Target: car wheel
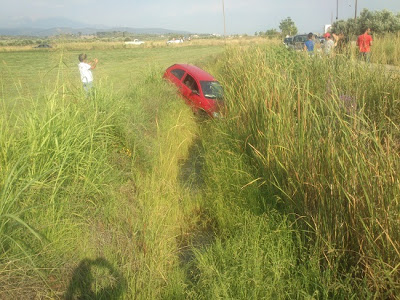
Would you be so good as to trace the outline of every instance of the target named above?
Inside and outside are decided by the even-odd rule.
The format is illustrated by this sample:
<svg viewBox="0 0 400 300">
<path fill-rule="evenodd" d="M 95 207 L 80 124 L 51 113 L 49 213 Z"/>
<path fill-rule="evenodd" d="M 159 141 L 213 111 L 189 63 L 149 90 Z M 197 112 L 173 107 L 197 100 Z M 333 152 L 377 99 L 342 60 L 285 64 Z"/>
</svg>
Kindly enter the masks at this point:
<svg viewBox="0 0 400 300">
<path fill-rule="evenodd" d="M 196 115 L 200 121 L 204 121 L 210 119 L 210 117 L 208 113 L 202 109 L 198 109 L 196 113 Z"/>
</svg>

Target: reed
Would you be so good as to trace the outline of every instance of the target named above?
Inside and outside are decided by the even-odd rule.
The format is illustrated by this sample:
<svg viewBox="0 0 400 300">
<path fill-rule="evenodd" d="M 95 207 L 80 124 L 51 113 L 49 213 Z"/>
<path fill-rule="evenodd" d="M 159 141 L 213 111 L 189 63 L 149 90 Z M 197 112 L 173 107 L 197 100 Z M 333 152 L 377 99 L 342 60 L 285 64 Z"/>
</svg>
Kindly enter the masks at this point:
<svg viewBox="0 0 400 300">
<path fill-rule="evenodd" d="M 231 152 L 241 154 L 255 169 L 253 179 L 248 183 L 257 185 L 264 196 L 257 206 L 258 210 L 271 206 L 283 212 L 296 214 L 305 229 L 304 241 L 311 240 L 318 245 L 318 253 L 323 267 L 359 278 L 366 278 L 371 291 L 378 297 L 398 294 L 400 236 L 397 230 L 399 223 L 399 190 L 398 179 L 399 162 L 398 147 L 399 139 L 398 115 L 400 92 L 397 82 L 397 76 L 384 68 L 355 63 L 339 57 L 332 59 L 309 58 L 301 54 L 291 53 L 281 48 L 255 47 L 245 51 L 235 48 L 228 50 L 224 58 L 218 62 L 219 75 L 227 93 L 226 103 L 229 113 L 227 120 L 220 124 L 220 130 L 229 139 L 223 142 L 231 145 Z M 254 207 L 254 201 L 249 199 L 249 207 Z"/>
</svg>

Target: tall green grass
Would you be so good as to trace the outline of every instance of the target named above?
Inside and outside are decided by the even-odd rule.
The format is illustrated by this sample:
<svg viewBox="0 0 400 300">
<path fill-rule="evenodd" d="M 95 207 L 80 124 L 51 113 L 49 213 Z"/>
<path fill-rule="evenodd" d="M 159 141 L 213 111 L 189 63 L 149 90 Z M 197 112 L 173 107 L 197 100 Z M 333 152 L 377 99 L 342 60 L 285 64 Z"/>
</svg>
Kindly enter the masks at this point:
<svg viewBox="0 0 400 300">
<path fill-rule="evenodd" d="M 38 272 L 45 283 L 46 274 L 41 270 L 49 268 L 54 269 L 61 265 L 64 258 L 72 253 L 66 254 L 77 245 L 73 240 L 77 234 L 88 234 L 81 226 L 84 218 L 88 212 L 101 206 L 106 198 L 104 187 L 110 180 L 111 167 L 108 161 L 109 151 L 118 140 L 113 134 L 114 126 L 111 121 L 113 114 L 101 114 L 94 103 L 90 103 L 81 98 L 79 105 L 66 101 L 55 92 L 46 99 L 33 99 L 27 111 L 12 114 L 6 109 L 2 109 L 1 138 L 2 153 L 0 161 L 1 169 L 1 231 L 2 259 L 3 288 L 11 290 L 18 287 L 28 277 L 33 276 L 32 271 Z M 98 94 L 95 101 L 101 101 L 102 96 Z M 7 276 L 15 279 L 11 282 L 7 282 Z M 2 98 L 3 108 L 7 108 Z"/>
<path fill-rule="evenodd" d="M 400 40 L 399 34 L 387 34 L 383 36 L 374 37 L 373 45 L 372 50 L 372 58 L 373 62 L 398 66 L 400 66 L 400 52 L 399 48 Z"/>
<path fill-rule="evenodd" d="M 181 267 L 181 253 L 187 246 L 187 236 L 198 220 L 199 200 L 182 181 L 181 162 L 187 158 L 189 149 L 198 134 L 195 121 L 190 110 L 176 94 L 175 90 L 162 80 L 163 69 L 176 61 L 168 49 L 160 58 L 163 64 L 147 64 L 154 52 L 147 53 L 145 67 L 123 74 L 123 80 L 109 69 L 111 63 L 128 68 L 132 67 L 117 59 L 122 52 L 109 53 L 110 60 L 103 59 L 103 69 L 96 70 L 96 89 L 87 99 L 77 82 L 75 55 L 67 51 L 56 54 L 47 63 L 56 66 L 52 83 L 33 87 L 41 89 L 34 98 L 23 94 L 3 92 L 1 99 L 0 174 L 0 249 L 0 297 L 21 299 L 35 297 L 64 298 L 73 299 L 81 297 L 144 299 L 177 297 L 182 299 L 185 294 L 185 272 Z M 186 49 L 175 55 L 203 58 L 210 49 Z M 29 77 L 29 73 L 16 74 L 10 70 L 9 77 L 1 79 L 3 84 L 23 76 Z M 20 102 L 10 104 L 10 98 L 17 98 Z"/>
<path fill-rule="evenodd" d="M 215 68 L 226 90 L 226 103 L 229 113 L 227 119 L 219 124 L 218 131 L 222 132 L 218 148 L 225 148 L 249 164 L 254 167 L 247 185 L 256 185 L 260 192 L 259 204 L 254 204 L 254 196 L 242 199 L 250 209 L 261 210 L 265 207 L 272 207 L 281 212 L 291 213 L 303 229 L 301 244 L 307 248 L 310 256 L 317 255 L 320 268 L 334 272 L 338 282 L 351 278 L 352 291 L 361 295 L 369 294 L 378 297 L 392 297 L 399 292 L 399 262 L 400 237 L 397 229 L 399 225 L 399 156 L 398 152 L 399 138 L 398 115 L 400 94 L 397 77 L 383 68 L 355 64 L 341 58 L 331 59 L 313 59 L 278 48 L 255 47 L 250 50 L 230 49 Z"/>
</svg>

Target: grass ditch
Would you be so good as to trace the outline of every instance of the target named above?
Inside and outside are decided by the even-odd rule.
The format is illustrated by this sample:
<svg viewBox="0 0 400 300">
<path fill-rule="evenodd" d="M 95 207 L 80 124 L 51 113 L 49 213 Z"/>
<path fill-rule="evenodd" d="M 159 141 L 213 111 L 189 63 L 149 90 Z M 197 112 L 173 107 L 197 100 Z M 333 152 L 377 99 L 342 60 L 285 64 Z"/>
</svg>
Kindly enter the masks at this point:
<svg viewBox="0 0 400 300">
<path fill-rule="evenodd" d="M 192 222 L 186 216 L 197 209 L 197 202 L 178 183 L 179 163 L 186 155 L 197 130 L 191 112 L 177 97 L 175 91 L 161 79 L 162 69 L 152 70 L 122 98 L 100 82 L 92 96 L 88 99 L 67 82 L 60 84 L 48 98 L 30 99 L 30 111 L 9 110 L 10 106 L 2 99 L 2 115 L 8 117 L 1 120 L 1 173 L 0 240 L 2 251 L 0 261 L 1 283 L 0 296 L 7 298 L 23 298 L 42 297 L 75 299 L 81 297 L 123 297 L 144 299 L 158 298 L 167 293 L 183 293 L 182 278 L 183 274 L 179 266 L 179 236 L 184 236 Z M 60 90 L 80 96 L 71 101 Z"/>
<path fill-rule="evenodd" d="M 70 78 L 69 68 L 60 67 L 57 71 L 63 79 L 43 98 L 20 98 L 29 101 L 30 111 L 18 110 L 2 97 L 0 127 L 0 246 L 0 297 L 21 299 L 39 297 L 76 299 L 80 297 L 103 298 L 153 299 L 276 298 L 391 298 L 398 293 L 398 195 L 398 107 L 399 91 L 394 74 L 341 60 L 312 60 L 279 47 L 245 47 L 229 47 L 223 55 L 213 60 L 203 58 L 208 49 L 199 49 L 201 65 L 224 84 L 229 114 L 222 120 L 198 121 L 178 97 L 174 89 L 160 79 L 163 68 L 172 52 L 164 53 L 162 66 L 152 64 L 138 81 L 134 74 L 126 81 L 128 88 L 123 91 L 106 78 L 108 64 L 125 56 L 125 49 L 111 53 L 92 98 L 86 99 Z M 73 53 L 66 52 L 63 59 L 53 61 L 66 62 Z M 185 51 L 188 57 L 196 53 L 194 48 Z"/>
</svg>

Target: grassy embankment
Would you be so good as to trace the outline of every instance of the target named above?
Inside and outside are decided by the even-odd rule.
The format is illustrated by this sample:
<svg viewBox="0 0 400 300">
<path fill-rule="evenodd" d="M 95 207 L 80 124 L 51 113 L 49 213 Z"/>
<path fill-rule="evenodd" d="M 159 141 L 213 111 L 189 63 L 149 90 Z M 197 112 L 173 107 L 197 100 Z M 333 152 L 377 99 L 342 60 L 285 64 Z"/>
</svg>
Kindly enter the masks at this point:
<svg viewBox="0 0 400 300">
<path fill-rule="evenodd" d="M 0 160 L 1 174 L 0 240 L 2 248 L 0 274 L 2 297 L 19 297 L 106 296 L 146 299 L 159 298 L 196 299 L 231 298 L 314 298 L 389 297 L 399 291 L 398 280 L 398 180 L 397 127 L 399 91 L 394 77 L 342 62 L 320 60 L 312 61 L 274 48 L 231 49 L 222 57 L 205 66 L 221 80 L 226 89 L 229 114 L 225 120 L 204 122 L 199 127 L 190 112 L 160 78 L 163 68 L 178 60 L 204 65 L 210 52 L 217 53 L 222 49 L 213 47 L 182 47 L 175 48 L 104 51 L 93 49 L 89 56 L 99 58 L 102 63 L 96 73 L 99 90 L 90 103 L 81 95 L 76 77 L 76 51 L 40 52 L 41 57 L 36 53 L 3 53 L 2 87 L 1 152 Z M 25 61 L 55 68 L 34 78 L 35 64 L 25 64 L 25 73 L 13 62 Z"/>
<path fill-rule="evenodd" d="M 311 59 L 301 54 L 255 47 L 251 50 L 230 49 L 214 69 L 226 89 L 229 118 L 215 126 L 215 135 L 205 141 L 208 187 L 210 195 L 218 191 L 217 201 L 210 203 L 212 215 L 227 232 L 228 239 L 221 235 L 216 244 L 198 257 L 204 270 L 199 279 L 213 297 L 275 296 L 267 290 L 277 290 L 276 286 L 284 286 L 279 296 L 293 298 L 313 295 L 318 298 L 393 298 L 400 293 L 400 237 L 397 229 L 400 225 L 399 144 L 400 133 L 399 128 L 400 90 L 398 73 L 387 72 L 383 67 L 352 63 L 340 57 L 333 59 Z M 271 249 L 279 243 L 266 225 L 271 217 L 271 210 L 287 216 L 297 226 L 274 228 L 274 233 L 287 232 L 286 247 L 273 250 L 280 259 L 276 272 L 271 272 Z M 286 231 L 292 227 L 292 234 Z"/>
</svg>

